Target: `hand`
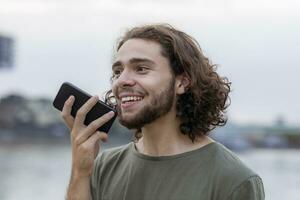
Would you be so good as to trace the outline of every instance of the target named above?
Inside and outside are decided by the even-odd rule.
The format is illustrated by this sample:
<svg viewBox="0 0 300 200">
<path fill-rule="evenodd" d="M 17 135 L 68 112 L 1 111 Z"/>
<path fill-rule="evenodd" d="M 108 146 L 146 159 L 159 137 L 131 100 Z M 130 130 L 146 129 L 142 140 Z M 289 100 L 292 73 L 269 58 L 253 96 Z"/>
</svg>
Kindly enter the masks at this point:
<svg viewBox="0 0 300 200">
<path fill-rule="evenodd" d="M 98 96 L 91 97 L 77 112 L 75 119 L 71 116 L 71 112 L 72 106 L 75 100 L 74 96 L 70 96 L 64 105 L 61 115 L 70 130 L 72 149 L 72 169 L 73 175 L 81 177 L 87 177 L 92 174 L 93 164 L 96 157 L 99 151 L 100 147 L 99 140 L 103 141 L 103 142 L 107 141 L 108 137 L 106 133 L 98 131 L 97 129 L 107 122 L 114 116 L 114 112 L 112 111 L 109 112 L 90 123 L 88 126 L 84 125 L 84 122 L 86 115 L 98 101 Z"/>
</svg>

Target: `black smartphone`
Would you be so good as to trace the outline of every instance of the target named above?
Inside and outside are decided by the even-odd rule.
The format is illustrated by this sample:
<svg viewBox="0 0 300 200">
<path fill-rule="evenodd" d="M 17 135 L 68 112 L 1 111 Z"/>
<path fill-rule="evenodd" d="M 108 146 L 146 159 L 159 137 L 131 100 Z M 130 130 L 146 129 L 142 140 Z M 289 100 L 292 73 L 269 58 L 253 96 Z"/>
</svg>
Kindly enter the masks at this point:
<svg viewBox="0 0 300 200">
<path fill-rule="evenodd" d="M 75 98 L 75 100 L 72 107 L 71 114 L 75 119 L 76 114 L 79 109 L 86 101 L 92 97 L 91 95 L 80 89 L 74 85 L 68 82 L 64 82 L 61 86 L 53 102 L 53 106 L 57 109 L 61 111 L 62 111 L 65 102 L 72 94 Z M 87 114 L 84 123 L 86 125 L 88 125 L 93 121 L 110 111 L 114 111 L 115 113 L 114 117 L 111 119 L 98 129 L 100 131 L 108 133 L 108 132 L 114 121 L 117 115 L 115 109 L 110 106 L 99 100 L 96 104 Z"/>
</svg>

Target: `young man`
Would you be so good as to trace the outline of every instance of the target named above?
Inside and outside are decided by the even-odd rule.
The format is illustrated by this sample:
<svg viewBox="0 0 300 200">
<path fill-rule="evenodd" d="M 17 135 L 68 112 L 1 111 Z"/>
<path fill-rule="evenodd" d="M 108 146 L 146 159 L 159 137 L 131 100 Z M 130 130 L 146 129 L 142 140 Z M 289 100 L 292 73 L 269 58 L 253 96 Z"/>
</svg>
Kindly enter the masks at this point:
<svg viewBox="0 0 300 200">
<path fill-rule="evenodd" d="M 115 99 L 118 118 L 121 124 L 131 129 L 135 129 L 135 142 L 116 148 L 104 151 L 98 156 L 99 140 L 105 141 L 108 136 L 95 130 L 112 117 L 114 113 L 107 113 L 86 127 L 83 123 L 86 114 L 95 104 L 99 97 L 92 97 L 79 111 L 75 119 L 71 117 L 70 112 L 75 97 L 71 97 L 66 101 L 62 114 L 63 118 L 71 130 L 72 150 L 72 173 L 67 195 L 68 200 L 74 199 L 87 200 L 91 199 L 104 200 L 150 200 L 154 199 L 191 200 L 264 200 L 264 192 L 262 180 L 257 174 L 248 168 L 231 152 L 219 143 L 212 140 L 208 135 L 213 128 L 226 123 L 224 113 L 228 105 L 228 94 L 230 90 L 230 82 L 218 75 L 215 68 L 203 54 L 198 44 L 192 37 L 168 25 L 147 25 L 130 29 L 120 40 L 112 67 L 112 89 L 107 93 L 106 98 L 107 103 L 112 103 L 111 98 Z"/>
</svg>

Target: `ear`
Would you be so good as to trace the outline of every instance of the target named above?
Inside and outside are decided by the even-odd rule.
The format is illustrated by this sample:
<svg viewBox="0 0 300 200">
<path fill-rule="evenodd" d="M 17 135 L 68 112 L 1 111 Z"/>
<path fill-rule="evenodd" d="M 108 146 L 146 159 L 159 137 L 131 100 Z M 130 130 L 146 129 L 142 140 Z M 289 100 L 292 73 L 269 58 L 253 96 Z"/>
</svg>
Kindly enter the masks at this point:
<svg viewBox="0 0 300 200">
<path fill-rule="evenodd" d="M 176 94 L 180 95 L 184 93 L 185 93 L 185 92 L 188 88 L 191 82 L 189 78 L 184 74 L 182 75 L 180 75 L 176 76 L 176 80 L 174 81 L 176 81 L 175 86 L 176 84 Z"/>
</svg>

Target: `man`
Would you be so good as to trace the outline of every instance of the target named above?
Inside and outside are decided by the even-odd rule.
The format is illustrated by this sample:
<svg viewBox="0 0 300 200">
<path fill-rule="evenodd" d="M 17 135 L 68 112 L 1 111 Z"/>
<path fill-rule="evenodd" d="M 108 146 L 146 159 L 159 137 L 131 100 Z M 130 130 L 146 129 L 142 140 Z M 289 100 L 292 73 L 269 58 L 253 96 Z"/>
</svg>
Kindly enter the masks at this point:
<svg viewBox="0 0 300 200">
<path fill-rule="evenodd" d="M 72 150 L 72 173 L 67 195 L 67 199 L 128 200 L 164 200 L 168 199 L 177 200 L 187 199 L 192 200 L 264 200 L 264 192 L 262 180 L 258 175 L 248 168 L 231 152 L 219 143 L 212 140 L 208 135 L 212 129 L 226 123 L 224 113 L 229 104 L 227 103 L 230 90 L 230 82 L 218 75 L 215 68 L 203 54 L 197 42 L 190 36 L 168 25 L 148 25 L 134 28 L 125 33 L 118 44 L 116 53 L 112 67 L 112 89 L 107 93 L 106 98 L 107 103 L 113 103 L 112 98 L 115 99 L 119 122 L 130 129 L 135 129 L 135 141 L 123 146 L 104 151 L 98 156 L 99 140 L 106 141 L 108 136 L 96 130 L 113 116 L 112 112 L 106 114 L 87 126 L 83 125 L 85 115 L 96 103 L 98 96 L 93 97 L 79 110 L 75 120 L 71 117 L 70 112 L 75 97 L 71 97 L 66 101 L 62 114 L 63 118 L 71 130 Z"/>
</svg>

